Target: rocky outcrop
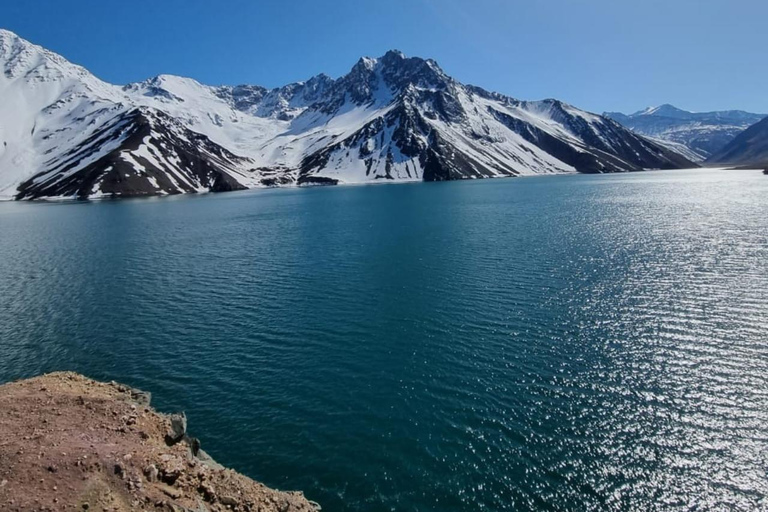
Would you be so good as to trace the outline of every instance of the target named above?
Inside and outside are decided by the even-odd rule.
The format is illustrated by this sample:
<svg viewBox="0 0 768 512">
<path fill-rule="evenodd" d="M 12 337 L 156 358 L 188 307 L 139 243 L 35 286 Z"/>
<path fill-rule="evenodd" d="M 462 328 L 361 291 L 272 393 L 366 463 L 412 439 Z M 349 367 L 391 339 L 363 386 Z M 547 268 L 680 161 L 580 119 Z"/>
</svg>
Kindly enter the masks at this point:
<svg viewBox="0 0 768 512">
<path fill-rule="evenodd" d="M 230 469 L 223 468 L 200 449 L 200 442 L 188 435 L 186 415 L 163 415 L 149 407 L 150 394 L 116 383 L 100 383 L 74 373 L 49 374 L 0 386 L 0 511 L 44 511 L 77 510 L 120 512 L 138 510 L 180 512 L 252 511 L 297 512 L 313 512 L 320 508 L 298 492 L 283 492 L 270 489 Z"/>
</svg>

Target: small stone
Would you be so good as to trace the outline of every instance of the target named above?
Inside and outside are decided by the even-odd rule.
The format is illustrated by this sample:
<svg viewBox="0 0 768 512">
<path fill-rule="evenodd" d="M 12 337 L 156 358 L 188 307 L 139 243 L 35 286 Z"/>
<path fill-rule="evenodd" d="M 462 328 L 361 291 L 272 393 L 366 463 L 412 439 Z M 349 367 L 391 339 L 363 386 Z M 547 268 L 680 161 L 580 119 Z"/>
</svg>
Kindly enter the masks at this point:
<svg viewBox="0 0 768 512">
<path fill-rule="evenodd" d="M 183 461 L 177 457 L 172 456 L 164 461 L 160 469 L 161 478 L 164 482 L 172 485 L 185 471 L 185 466 Z"/>
<path fill-rule="evenodd" d="M 159 472 L 157 468 L 154 464 L 151 464 L 144 469 L 144 474 L 149 482 L 156 482 L 158 478 Z"/>
<path fill-rule="evenodd" d="M 200 485 L 199 489 L 202 493 L 206 501 L 213 502 L 216 500 L 216 493 L 214 487 L 209 483 L 205 482 Z"/>
<path fill-rule="evenodd" d="M 237 506 L 239 502 L 235 497 L 227 495 L 220 497 L 220 501 L 223 505 L 228 506 L 233 506 L 231 507 Z"/>
<path fill-rule="evenodd" d="M 162 486 L 161 489 L 164 493 L 173 499 L 178 499 L 182 497 L 183 493 L 179 490 L 169 486 Z"/>
</svg>

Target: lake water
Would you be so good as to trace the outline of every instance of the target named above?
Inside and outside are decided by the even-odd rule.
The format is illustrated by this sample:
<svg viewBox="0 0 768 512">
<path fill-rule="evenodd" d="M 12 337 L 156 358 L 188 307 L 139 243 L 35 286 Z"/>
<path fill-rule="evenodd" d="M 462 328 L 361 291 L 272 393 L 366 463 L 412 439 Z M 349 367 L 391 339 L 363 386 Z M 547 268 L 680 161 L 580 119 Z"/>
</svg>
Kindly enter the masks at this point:
<svg viewBox="0 0 768 512">
<path fill-rule="evenodd" d="M 623 510 L 767 510 L 768 501 L 768 178 L 758 172 L 701 170 L 598 176 L 583 175 L 407 185 L 268 190 L 192 197 L 62 204 L 0 203 L 0 382 L 64 368 L 150 390 L 160 410 L 188 412 L 191 432 L 216 459 L 274 487 L 301 490 L 329 511 Z"/>
</svg>

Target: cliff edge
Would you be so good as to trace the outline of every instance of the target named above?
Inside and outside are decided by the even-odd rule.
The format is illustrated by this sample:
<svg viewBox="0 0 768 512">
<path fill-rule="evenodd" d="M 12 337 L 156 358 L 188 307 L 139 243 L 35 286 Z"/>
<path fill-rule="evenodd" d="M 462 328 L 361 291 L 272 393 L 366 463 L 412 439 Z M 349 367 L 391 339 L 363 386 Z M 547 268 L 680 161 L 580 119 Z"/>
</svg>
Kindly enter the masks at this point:
<svg viewBox="0 0 768 512">
<path fill-rule="evenodd" d="M 284 492 L 273 490 L 215 462 L 201 450 L 199 441 L 187 435 L 184 414 L 168 415 L 158 413 L 149 406 L 150 394 L 116 383 L 101 383 L 73 373 L 63 371 L 0 386 L 0 509 L 6 511 L 102 511 L 119 512 L 141 510 L 183 512 L 247 511 L 258 512 L 315 512 L 320 506 L 308 500 L 299 492 Z"/>
</svg>

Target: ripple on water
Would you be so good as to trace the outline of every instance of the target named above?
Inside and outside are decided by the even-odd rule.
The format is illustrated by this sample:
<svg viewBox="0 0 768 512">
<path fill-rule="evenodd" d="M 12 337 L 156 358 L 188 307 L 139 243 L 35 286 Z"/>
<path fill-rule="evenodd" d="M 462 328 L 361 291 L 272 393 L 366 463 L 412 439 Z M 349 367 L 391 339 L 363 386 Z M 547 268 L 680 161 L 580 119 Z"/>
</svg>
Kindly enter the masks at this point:
<svg viewBox="0 0 768 512">
<path fill-rule="evenodd" d="M 132 201 L 66 205 L 0 204 L 0 237 L 14 242 L 0 244 L 0 380 L 56 369 L 76 369 L 97 378 L 120 380 L 152 391 L 159 408 L 187 410 L 193 428 L 216 458 L 276 487 L 302 489 L 329 510 L 768 510 L 768 378 L 768 182 L 758 172 L 683 171 L 617 176 L 579 176 L 422 185 L 249 192 L 167 201 Z"/>
</svg>

